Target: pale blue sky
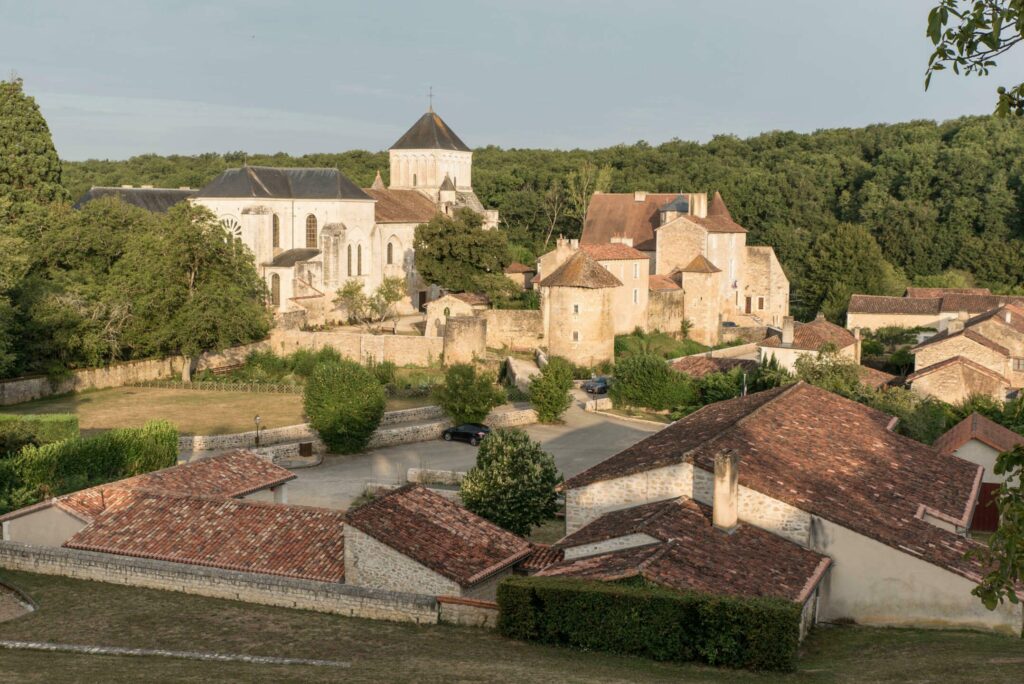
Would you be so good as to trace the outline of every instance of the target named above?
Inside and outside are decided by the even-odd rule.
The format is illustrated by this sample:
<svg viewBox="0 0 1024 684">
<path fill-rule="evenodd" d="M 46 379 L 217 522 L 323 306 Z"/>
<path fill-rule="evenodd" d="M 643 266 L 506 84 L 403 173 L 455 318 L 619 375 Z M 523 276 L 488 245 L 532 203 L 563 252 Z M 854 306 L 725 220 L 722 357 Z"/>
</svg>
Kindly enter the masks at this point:
<svg viewBox="0 0 1024 684">
<path fill-rule="evenodd" d="M 293 2 L 254 0 L 106 1 L 0 0 L 0 76 L 16 70 L 47 116 L 60 154 L 66 159 L 121 158 L 148 152 L 184 154 L 231 151 L 304 153 L 386 148 L 425 110 L 427 87 L 433 85 L 436 109 L 470 146 L 590 148 L 640 140 L 658 143 L 674 137 L 703 141 L 720 132 L 746 136 L 777 128 L 796 131 L 991 112 L 997 82 L 1024 79 L 1024 53 L 1007 57 L 992 79 L 967 79 L 941 74 L 925 94 L 922 79 L 930 45 L 923 34 L 928 10 L 937 0 L 684 0 L 482 0 Z"/>
</svg>

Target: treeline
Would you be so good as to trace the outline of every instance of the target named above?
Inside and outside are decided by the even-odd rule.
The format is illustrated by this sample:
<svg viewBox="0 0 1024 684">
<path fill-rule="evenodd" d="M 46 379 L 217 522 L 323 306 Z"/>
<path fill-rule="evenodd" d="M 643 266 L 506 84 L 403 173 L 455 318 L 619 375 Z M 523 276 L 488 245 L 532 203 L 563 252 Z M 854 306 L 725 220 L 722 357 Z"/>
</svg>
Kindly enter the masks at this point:
<svg viewBox="0 0 1024 684">
<path fill-rule="evenodd" d="M 587 197 L 595 188 L 612 192 L 720 190 L 735 218 L 751 231 L 747 242 L 773 246 L 792 282 L 795 311 L 806 318 L 823 309 L 832 318 L 842 317 L 850 292 L 899 293 L 907 283 L 962 285 L 972 283 L 1004 292 L 1024 287 L 1023 167 L 1024 124 L 1014 118 L 968 117 L 937 124 L 927 121 L 819 131 L 811 134 L 773 132 L 746 139 L 720 135 L 704 145 L 676 140 L 653 146 L 643 142 L 590 151 L 478 148 L 474 155 L 474 188 L 485 205 L 499 209 L 519 259 L 542 252 L 547 234 L 579 235 Z M 148 155 L 121 161 L 65 162 L 64 185 L 76 197 L 93 185 L 145 184 L 199 187 L 221 171 L 242 163 L 284 166 L 335 166 L 366 188 L 378 169 L 388 178 L 387 152 L 352 151 L 304 156 L 227 154 L 163 157 Z"/>
</svg>

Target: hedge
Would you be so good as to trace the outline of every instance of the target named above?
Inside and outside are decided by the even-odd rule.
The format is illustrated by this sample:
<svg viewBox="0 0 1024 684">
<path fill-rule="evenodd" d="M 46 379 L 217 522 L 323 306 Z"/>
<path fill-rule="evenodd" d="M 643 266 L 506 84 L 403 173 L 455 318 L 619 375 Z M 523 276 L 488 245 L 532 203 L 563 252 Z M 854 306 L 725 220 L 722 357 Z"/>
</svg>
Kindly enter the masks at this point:
<svg viewBox="0 0 1024 684">
<path fill-rule="evenodd" d="M 756 670 L 792 671 L 796 664 L 802 608 L 794 602 L 769 598 L 741 598 L 675 591 L 647 584 L 605 583 L 564 578 L 514 577 L 503 580 L 496 591 L 499 608 L 498 629 L 504 636 L 515 639 L 671 661 L 701 661 L 713 665 Z"/>
<path fill-rule="evenodd" d="M 314 369 L 304 389 L 304 409 L 311 426 L 316 430 L 331 452 L 341 454 L 356 453 L 365 449 L 383 416 L 385 408 L 385 390 L 370 371 L 352 360 L 344 360 L 321 362 Z"/>
<path fill-rule="evenodd" d="M 79 435 L 79 424 L 77 416 L 70 414 L 48 414 L 28 415 L 0 414 L 0 457 L 11 455 L 18 452 L 26 445 L 43 445 L 75 437 Z"/>
</svg>

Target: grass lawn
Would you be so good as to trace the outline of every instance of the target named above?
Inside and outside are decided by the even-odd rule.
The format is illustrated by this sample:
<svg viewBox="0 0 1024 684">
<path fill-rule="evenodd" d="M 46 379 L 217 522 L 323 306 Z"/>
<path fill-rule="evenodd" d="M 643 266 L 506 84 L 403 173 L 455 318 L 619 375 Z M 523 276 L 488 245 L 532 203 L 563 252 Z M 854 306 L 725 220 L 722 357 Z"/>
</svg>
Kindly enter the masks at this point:
<svg viewBox="0 0 1024 684">
<path fill-rule="evenodd" d="M 633 334 L 616 336 L 614 345 L 616 361 L 640 354 L 652 354 L 668 359 L 686 356 L 706 351 L 710 348 L 689 339 L 682 340 L 661 332 L 653 332 L 640 335 Z"/>
<path fill-rule="evenodd" d="M 556 517 L 547 520 L 539 526 L 534 529 L 529 536 L 529 540 L 536 543 L 548 544 L 552 544 L 565 536 L 565 519 Z"/>
<path fill-rule="evenodd" d="M 655 412 L 654 411 L 636 407 L 630 407 L 628 408 L 618 408 L 606 409 L 603 412 L 628 418 L 636 418 L 653 422 L 668 424 L 673 420 L 667 415 Z"/>
<path fill-rule="evenodd" d="M 348 661 L 352 669 L 197 662 L 160 658 L 119 657 L 0 651 L 0 681 L 25 682 L 139 681 L 438 682 L 592 682 L 659 681 L 856 682 L 868 681 L 1020 683 L 1024 663 L 1024 640 L 976 633 L 839 627 L 819 628 L 807 640 L 797 674 L 758 674 L 668 663 L 508 641 L 490 631 L 448 626 L 420 626 L 372 621 L 19 572 L 0 571 L 0 575 L 30 593 L 41 607 L 36 613 L 0 624 L 0 639 L 45 641 L 76 644 L 205 651 Z"/>
<path fill-rule="evenodd" d="M 2 408 L 1 413 L 73 413 L 78 415 L 81 429 L 88 434 L 119 427 L 138 427 L 148 420 L 165 419 L 175 423 L 182 434 L 225 434 L 253 430 L 253 417 L 261 415 L 261 425 L 266 428 L 280 427 L 304 422 L 301 394 L 291 394 L 205 391 L 130 387 L 121 387 L 79 393 L 35 401 Z M 388 399 L 388 410 L 411 408 L 433 403 L 429 397 Z"/>
</svg>

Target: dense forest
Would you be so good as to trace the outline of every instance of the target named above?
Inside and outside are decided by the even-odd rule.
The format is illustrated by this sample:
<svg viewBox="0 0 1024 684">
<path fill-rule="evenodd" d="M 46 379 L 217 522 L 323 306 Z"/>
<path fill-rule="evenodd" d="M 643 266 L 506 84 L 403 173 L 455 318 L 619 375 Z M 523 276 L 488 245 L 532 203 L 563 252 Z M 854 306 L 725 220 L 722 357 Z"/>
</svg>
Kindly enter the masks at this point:
<svg viewBox="0 0 1024 684">
<path fill-rule="evenodd" d="M 578 235 L 588 194 L 595 189 L 614 191 L 721 191 L 735 218 L 751 231 L 747 242 L 773 245 L 792 282 L 795 313 L 806 318 L 821 310 L 839 320 L 851 291 L 898 294 L 907 283 L 960 285 L 971 282 L 1001 291 L 1020 291 L 1024 283 L 1024 123 L 1014 118 L 968 117 L 938 124 L 928 121 L 819 131 L 811 134 L 773 132 L 746 139 L 720 135 L 705 144 L 673 140 L 655 147 L 643 142 L 590 151 L 478 148 L 474 155 L 474 188 L 486 206 L 498 208 L 519 260 L 541 253 L 548 232 Z M 74 198 L 93 185 L 150 184 L 167 187 L 200 186 L 222 170 L 239 164 L 290 166 L 336 166 L 363 187 L 370 185 L 378 168 L 387 180 L 387 152 L 354 151 L 296 157 L 287 155 L 207 154 L 196 156 L 140 156 L 124 161 L 64 162 L 63 183 Z"/>
</svg>

